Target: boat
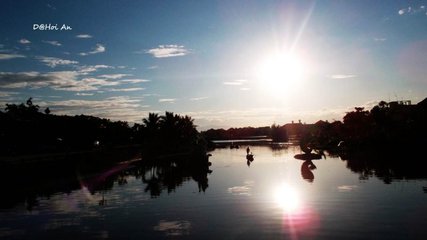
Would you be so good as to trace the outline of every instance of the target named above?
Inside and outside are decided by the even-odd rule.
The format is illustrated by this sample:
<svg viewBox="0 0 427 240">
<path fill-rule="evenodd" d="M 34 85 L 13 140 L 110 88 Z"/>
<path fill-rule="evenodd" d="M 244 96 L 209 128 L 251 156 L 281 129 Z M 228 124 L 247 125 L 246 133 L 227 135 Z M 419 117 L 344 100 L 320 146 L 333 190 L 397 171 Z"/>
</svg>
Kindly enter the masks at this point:
<svg viewBox="0 0 427 240">
<path fill-rule="evenodd" d="M 321 154 L 311 153 L 306 153 L 302 154 L 297 154 L 293 157 L 296 159 L 303 160 L 317 160 L 322 158 L 322 155 Z"/>
</svg>

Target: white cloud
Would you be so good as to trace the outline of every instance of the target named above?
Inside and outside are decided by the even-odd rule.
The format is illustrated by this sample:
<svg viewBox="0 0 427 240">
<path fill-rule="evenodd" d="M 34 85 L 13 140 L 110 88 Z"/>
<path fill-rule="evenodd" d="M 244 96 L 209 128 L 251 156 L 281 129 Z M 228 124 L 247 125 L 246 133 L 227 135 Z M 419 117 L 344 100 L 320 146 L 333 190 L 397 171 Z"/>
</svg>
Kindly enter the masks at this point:
<svg viewBox="0 0 427 240">
<path fill-rule="evenodd" d="M 128 83 L 133 83 L 131 84 L 137 83 L 150 82 L 150 80 L 144 79 L 123 79 L 125 80 L 120 80 L 121 82 Z"/>
<path fill-rule="evenodd" d="M 364 107 L 366 109 L 364 110 L 369 110 L 376 106 L 377 104 L 378 106 L 379 101 L 377 100 L 371 100 L 369 101 L 368 101 L 364 103 L 361 105 L 360 106 L 360 107 Z M 354 108 L 350 109 L 353 110 L 354 110 Z"/>
<path fill-rule="evenodd" d="M 115 86 L 120 84 L 120 82 L 105 80 L 107 79 L 91 78 L 85 78 L 81 80 L 82 83 L 89 86 Z"/>
<path fill-rule="evenodd" d="M 10 92 L 0 91 L 0 97 L 2 98 L 6 97 L 10 97 L 10 96 L 18 94 L 17 92 Z"/>
<path fill-rule="evenodd" d="M 78 64 L 78 62 L 77 61 L 62 59 L 57 58 L 53 57 L 48 57 L 40 56 L 42 57 L 37 57 L 37 59 L 48 66 L 52 68 L 56 67 L 58 65 L 67 65 Z"/>
<path fill-rule="evenodd" d="M 115 88 L 109 89 L 109 91 L 114 92 L 123 92 L 138 91 L 145 90 L 145 88 L 141 88 L 140 87 L 136 88 L 123 88 L 119 89 Z"/>
<path fill-rule="evenodd" d="M 253 127 L 269 126 L 273 123 L 283 124 L 300 119 L 304 122 L 309 123 L 314 123 L 320 119 L 332 121 L 335 120 L 342 120 L 342 117 L 348 112 L 355 109 L 352 107 L 343 107 L 329 108 L 314 110 L 310 110 L 298 111 L 289 109 L 285 109 L 277 107 L 261 108 L 252 108 L 241 110 L 229 110 L 221 111 L 209 110 L 190 112 L 176 112 L 179 114 L 192 116 L 199 129 L 206 130 L 210 128 L 221 128 L 238 127 L 255 126 Z"/>
<path fill-rule="evenodd" d="M 88 34 L 80 34 L 75 36 L 77 37 L 75 38 L 85 39 L 92 38 L 92 36 Z"/>
<path fill-rule="evenodd" d="M 374 38 L 374 41 L 379 42 L 383 42 L 387 40 L 386 38 Z"/>
<path fill-rule="evenodd" d="M 84 91 L 89 91 L 104 90 L 101 88 L 107 87 L 118 86 L 124 84 L 144 82 L 147 80 L 141 79 L 131 79 L 116 81 L 118 80 L 95 77 L 84 77 L 88 73 L 79 71 L 59 71 L 43 73 L 37 72 L 0 72 L 0 88 L 7 88 L 11 89 L 22 88 L 38 88 L 47 87 L 55 90 L 70 91 L 75 91 L 79 92 Z M 127 88 L 122 88 L 104 89 L 107 91 L 124 92 L 143 90 L 145 88 L 139 87 Z M 109 67 L 105 65 L 90 66 L 96 69 L 96 67 Z M 55 61 L 48 64 L 58 64 L 54 58 Z"/>
<path fill-rule="evenodd" d="M 77 93 L 74 95 L 81 96 L 92 96 L 95 94 L 93 93 Z"/>
<path fill-rule="evenodd" d="M 159 99 L 158 102 L 163 103 L 176 103 L 174 102 L 178 99 L 172 98 L 162 98 L 164 99 Z"/>
<path fill-rule="evenodd" d="M 101 44 L 96 44 L 96 46 L 93 50 L 89 52 L 85 52 L 79 53 L 79 55 L 84 56 L 100 53 L 105 52 L 106 50 L 105 46 Z"/>
<path fill-rule="evenodd" d="M 401 15 L 405 14 L 407 11 L 406 7 L 405 9 L 400 9 L 398 12 L 399 15 Z"/>
<path fill-rule="evenodd" d="M 131 76 L 131 74 L 104 74 L 106 75 L 101 75 L 97 77 L 103 78 L 110 79 L 119 79 L 127 76 Z"/>
<path fill-rule="evenodd" d="M 194 97 L 196 98 L 191 98 L 188 100 L 193 101 L 198 101 L 207 99 L 209 97 Z"/>
<path fill-rule="evenodd" d="M 246 81 L 247 83 L 247 80 L 241 79 L 242 80 L 227 81 L 222 83 L 225 85 L 243 85 Z"/>
<path fill-rule="evenodd" d="M 7 88 L 26 88 L 24 87 L 35 88 L 48 87 L 55 90 L 74 91 L 87 91 L 98 90 L 99 87 L 104 86 L 111 86 L 118 85 L 118 82 L 111 82 L 104 79 L 88 78 L 83 79 L 79 81 L 78 77 L 80 73 L 76 71 L 60 71 L 56 72 L 41 73 L 37 72 L 20 72 L 16 73 L 6 72 L 0 72 L 0 87 Z"/>
<path fill-rule="evenodd" d="M 150 49 L 144 52 L 150 54 L 156 58 L 164 58 L 171 57 L 184 56 L 188 54 L 189 52 L 184 46 L 180 45 L 160 45 L 156 48 Z M 136 53 L 140 53 L 142 52 L 138 52 Z"/>
<path fill-rule="evenodd" d="M 6 84 L 12 83 L 17 81 L 18 82 L 33 81 L 35 77 L 39 76 L 39 73 L 37 72 L 21 72 L 17 73 L 7 72 L 0 72 L 0 86 Z M 37 79 L 36 81 L 44 80 L 46 79 Z"/>
<path fill-rule="evenodd" d="M 79 73 L 84 74 L 88 74 L 88 73 L 97 71 L 99 69 L 110 69 L 114 68 L 114 67 L 106 65 L 91 65 L 87 66 L 84 66 L 80 67 L 79 72 Z"/>
<path fill-rule="evenodd" d="M 28 39 L 22 38 L 24 39 L 20 39 L 18 42 L 22 44 L 30 44 L 31 43 Z"/>
<path fill-rule="evenodd" d="M 53 72 L 42 74 L 42 76 L 45 76 L 53 80 L 47 81 L 45 83 L 46 86 L 56 90 L 71 91 L 88 91 L 95 90 L 99 89 L 93 85 L 97 85 L 95 84 L 89 84 L 86 82 L 77 79 L 78 75 L 79 75 L 77 72 L 73 71 L 64 71 L 62 72 Z"/>
<path fill-rule="evenodd" d="M 138 104 L 139 100 L 129 98 L 129 97 L 122 96 L 118 96 L 116 97 L 110 97 L 103 100 L 73 100 L 73 99 L 61 101 L 52 102 L 53 107 L 54 106 L 73 107 L 80 108 L 84 107 L 87 108 L 96 108 L 103 109 L 111 107 L 138 107 Z"/>
<path fill-rule="evenodd" d="M 345 79 L 358 77 L 356 75 L 336 74 L 334 75 L 329 76 L 330 78 L 335 79 Z"/>
<path fill-rule="evenodd" d="M 42 42 L 55 46 L 61 46 L 62 44 L 57 41 L 42 41 Z"/>
<path fill-rule="evenodd" d="M 90 85 L 86 85 L 82 82 L 77 80 L 78 73 L 74 71 L 61 71 L 57 72 L 50 72 L 46 73 L 32 72 L 20 72 L 16 73 L 6 72 L 0 72 L 0 87 L 7 88 L 21 88 L 28 87 L 32 88 L 49 87 L 56 90 L 83 91 L 96 90 L 96 88 Z"/>
<path fill-rule="evenodd" d="M 156 69 L 159 67 L 156 65 L 154 65 L 149 67 L 146 69 L 154 70 L 152 69 Z"/>
<path fill-rule="evenodd" d="M 5 60 L 17 58 L 25 58 L 25 56 L 23 55 L 18 54 L 14 54 L 0 53 L 0 60 Z"/>
<path fill-rule="evenodd" d="M 421 7 L 414 7 L 408 6 L 410 7 L 400 9 L 398 12 L 399 15 L 409 14 L 412 15 L 423 14 L 427 14 L 426 7 L 423 5 L 419 6 Z"/>
<path fill-rule="evenodd" d="M 110 97 L 105 99 L 99 100 L 83 100 L 73 99 L 61 101 L 50 101 L 45 103 L 45 106 L 48 106 L 55 114 L 76 115 L 85 114 L 99 117 L 104 118 L 108 118 L 114 120 L 123 120 L 127 121 L 136 122 L 140 121 L 144 115 L 148 115 L 148 111 L 141 111 L 140 100 L 132 98 L 125 96 L 118 96 L 116 97 Z"/>
</svg>

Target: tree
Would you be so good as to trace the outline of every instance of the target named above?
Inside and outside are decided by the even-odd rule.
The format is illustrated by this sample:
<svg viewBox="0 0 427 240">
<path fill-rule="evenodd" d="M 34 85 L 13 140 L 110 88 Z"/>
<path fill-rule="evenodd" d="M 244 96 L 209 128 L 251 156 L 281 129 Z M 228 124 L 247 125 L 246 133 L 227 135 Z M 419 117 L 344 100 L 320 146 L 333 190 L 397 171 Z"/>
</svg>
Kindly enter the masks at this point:
<svg viewBox="0 0 427 240">
<path fill-rule="evenodd" d="M 343 119 L 346 132 L 346 136 L 351 140 L 356 142 L 361 143 L 366 140 L 372 135 L 373 125 L 373 120 L 369 112 L 362 107 L 356 107 L 355 109 L 356 111 L 349 112 L 345 115 Z"/>
<path fill-rule="evenodd" d="M 143 119 L 143 132 L 144 152 L 152 155 L 170 153 L 179 153 L 199 151 L 200 147 L 205 143 L 198 132 L 192 118 L 188 116 L 182 116 L 175 114 L 172 112 L 165 112 L 165 115 L 159 116 L 158 114 L 150 113 L 148 118 Z"/>
<path fill-rule="evenodd" d="M 39 111 L 39 107 L 38 105 L 34 105 L 32 101 L 32 97 L 30 97 L 26 102 L 27 107 L 27 111 L 31 113 L 35 113 Z"/>
<path fill-rule="evenodd" d="M 157 113 L 149 113 L 149 114 L 148 118 L 145 118 L 142 120 L 145 128 L 153 131 L 158 130 L 160 121 L 160 118 Z"/>
<path fill-rule="evenodd" d="M 281 142 L 288 141 L 288 137 L 287 132 L 284 126 L 280 127 L 280 125 L 273 124 L 271 127 L 271 137 L 273 141 L 277 142 Z"/>
</svg>

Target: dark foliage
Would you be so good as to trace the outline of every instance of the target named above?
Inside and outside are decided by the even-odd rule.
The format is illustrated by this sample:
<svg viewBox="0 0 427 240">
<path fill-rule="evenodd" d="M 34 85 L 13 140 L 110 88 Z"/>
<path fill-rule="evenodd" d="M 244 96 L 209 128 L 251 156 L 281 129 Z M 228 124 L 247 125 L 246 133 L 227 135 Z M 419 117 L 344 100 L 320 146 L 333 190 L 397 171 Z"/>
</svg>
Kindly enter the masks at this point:
<svg viewBox="0 0 427 240">
<path fill-rule="evenodd" d="M 227 140 L 244 139 L 261 137 L 265 137 L 270 138 L 274 141 L 279 141 L 283 142 L 288 140 L 288 135 L 285 127 L 274 124 L 270 127 L 260 127 L 256 128 L 252 127 L 236 128 L 231 128 L 227 130 L 221 129 L 210 129 L 206 131 L 202 132 L 205 138 L 209 140 Z"/>
<path fill-rule="evenodd" d="M 7 104 L 4 112 L 0 110 L 0 155 L 20 155 L 27 154 L 60 152 L 92 149 L 98 147 L 117 145 L 122 145 L 135 143 L 136 129 L 130 128 L 127 122 L 119 121 L 115 122 L 105 119 L 85 115 L 71 116 L 61 116 L 51 114 L 50 108 L 46 108 L 43 113 L 39 111 L 39 106 L 33 104 L 31 97 L 25 104 Z"/>
<path fill-rule="evenodd" d="M 427 121 L 427 99 L 416 105 L 395 102 L 389 103 L 382 101 L 376 106 L 369 111 L 362 108 L 355 108 L 355 111 L 349 112 L 345 115 L 342 122 L 336 122 L 330 123 L 321 121 L 317 122 L 311 130 L 307 132 L 304 138 L 305 142 L 314 147 L 320 149 L 326 149 L 332 151 L 354 151 L 364 149 L 390 149 L 396 147 L 412 147 L 414 150 L 426 144 L 427 129 L 426 125 Z"/>
<path fill-rule="evenodd" d="M 165 112 L 165 115 L 161 116 L 155 113 L 150 113 L 148 118 L 143 119 L 143 124 L 141 127 L 143 146 L 143 152 L 150 156 L 156 156 L 172 154 L 205 154 L 206 150 L 206 143 L 204 139 L 197 130 L 193 119 L 188 116 L 182 116 L 169 112 Z"/>
<path fill-rule="evenodd" d="M 33 104 L 31 97 L 25 104 L 7 104 L 4 112 L 0 110 L 0 156 L 9 156 L 48 153 L 60 153 L 95 149 L 126 145 L 141 144 L 144 154 L 150 156 L 181 153 L 206 153 L 206 143 L 197 130 L 193 119 L 188 116 L 180 116 L 167 111 L 163 117 L 151 112 L 147 118 L 143 120 L 143 124 L 136 124 L 130 127 L 128 123 L 123 121 L 113 121 L 96 117 L 83 115 L 73 116 L 61 116 L 52 114 L 49 108 L 44 109 L 44 113 L 39 111 L 39 106 Z"/>
</svg>

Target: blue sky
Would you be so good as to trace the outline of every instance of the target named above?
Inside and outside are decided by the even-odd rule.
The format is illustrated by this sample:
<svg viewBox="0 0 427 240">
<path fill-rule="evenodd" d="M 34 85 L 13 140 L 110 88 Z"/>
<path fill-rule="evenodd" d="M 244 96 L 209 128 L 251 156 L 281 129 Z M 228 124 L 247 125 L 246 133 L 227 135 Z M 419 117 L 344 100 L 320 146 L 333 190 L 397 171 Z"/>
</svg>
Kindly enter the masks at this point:
<svg viewBox="0 0 427 240">
<path fill-rule="evenodd" d="M 10 102 L 23 102 L 31 96 L 42 107 L 49 106 L 55 114 L 88 114 L 118 120 L 138 122 L 150 112 L 171 111 L 192 116 L 200 129 L 223 127 L 262 126 L 300 120 L 308 123 L 320 120 L 341 120 L 345 112 L 356 106 L 371 107 L 381 100 L 412 100 L 415 104 L 427 97 L 427 1 L 33 1 L 7 1 L 0 2 L 0 105 Z M 34 24 L 46 24 L 71 26 L 72 30 L 55 30 L 49 31 L 33 30 Z"/>
</svg>

